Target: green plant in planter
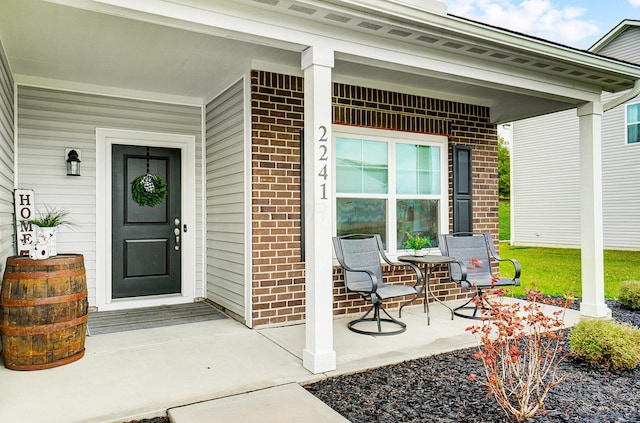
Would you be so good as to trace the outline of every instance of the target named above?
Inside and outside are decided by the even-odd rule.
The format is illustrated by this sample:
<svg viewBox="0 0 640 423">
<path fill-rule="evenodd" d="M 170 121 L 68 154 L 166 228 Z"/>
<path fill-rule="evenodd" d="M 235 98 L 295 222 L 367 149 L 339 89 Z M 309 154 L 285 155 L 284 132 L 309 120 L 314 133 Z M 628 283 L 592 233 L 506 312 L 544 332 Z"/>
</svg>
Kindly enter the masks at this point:
<svg viewBox="0 0 640 423">
<path fill-rule="evenodd" d="M 30 253 L 30 258 L 41 259 L 57 256 L 57 236 L 58 226 L 64 226 L 71 227 L 76 225 L 69 219 L 69 210 L 57 208 L 45 205 L 45 213 L 39 213 L 38 217 L 28 220 L 28 223 L 37 226 L 34 239 L 32 242 L 33 247 Z"/>
<path fill-rule="evenodd" d="M 28 223 L 35 225 L 42 228 L 47 228 L 51 227 L 64 226 L 70 227 L 75 225 L 69 218 L 70 212 L 65 209 L 61 209 L 53 207 L 51 208 L 45 205 L 45 213 L 39 213 L 39 216 L 33 219 L 28 220 Z"/>
<path fill-rule="evenodd" d="M 407 236 L 407 240 L 405 242 L 405 248 L 410 249 L 417 251 L 427 247 L 431 247 L 431 240 L 429 236 L 422 237 L 418 234 L 414 235 L 409 232 L 406 232 Z"/>
</svg>

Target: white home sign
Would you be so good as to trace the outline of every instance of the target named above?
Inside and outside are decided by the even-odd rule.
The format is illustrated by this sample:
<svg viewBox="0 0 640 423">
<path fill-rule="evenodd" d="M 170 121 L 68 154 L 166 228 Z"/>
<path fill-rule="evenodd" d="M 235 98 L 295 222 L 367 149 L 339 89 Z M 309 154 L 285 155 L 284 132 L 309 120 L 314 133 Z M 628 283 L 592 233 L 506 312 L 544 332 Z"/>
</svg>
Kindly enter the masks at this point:
<svg viewBox="0 0 640 423">
<path fill-rule="evenodd" d="M 35 234 L 35 231 L 32 224 L 28 222 L 33 217 L 34 211 L 34 191 L 26 189 L 16 189 L 14 193 L 15 219 L 16 225 L 16 235 L 17 239 L 16 248 L 18 255 L 29 255 L 29 251 Z"/>
</svg>

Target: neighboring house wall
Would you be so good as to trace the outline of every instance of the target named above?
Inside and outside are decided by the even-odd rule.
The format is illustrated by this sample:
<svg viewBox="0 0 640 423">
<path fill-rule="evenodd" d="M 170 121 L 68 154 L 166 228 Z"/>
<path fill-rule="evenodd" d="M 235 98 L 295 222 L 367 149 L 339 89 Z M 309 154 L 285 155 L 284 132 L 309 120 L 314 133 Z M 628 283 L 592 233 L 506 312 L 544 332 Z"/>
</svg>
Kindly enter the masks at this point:
<svg viewBox="0 0 640 423">
<path fill-rule="evenodd" d="M 245 321 L 245 290 L 246 278 L 245 263 L 246 235 L 245 222 L 247 217 L 245 213 L 245 121 L 244 117 L 245 109 L 244 78 L 221 94 L 206 106 L 206 192 L 207 296 L 228 312 L 235 314 L 239 320 Z"/>
<path fill-rule="evenodd" d="M 518 245 L 539 245 L 569 247 L 578 245 L 581 231 L 580 212 L 579 143 L 578 136 L 579 124 L 575 109 L 554 114 L 516 122 L 513 126 L 511 199 L 514 229 L 511 233 L 511 241 Z"/>
<path fill-rule="evenodd" d="M 304 264 L 301 260 L 300 177 L 300 131 L 303 127 L 303 80 L 299 77 L 252 70 L 252 128 L 253 156 L 252 160 L 253 266 L 253 324 L 258 326 L 304 320 Z M 495 125 L 490 123 L 488 108 L 344 84 L 334 83 L 333 102 L 333 123 L 391 130 L 441 134 L 449 137 L 449 158 L 454 144 L 473 146 L 474 231 L 480 232 L 489 231 L 497 240 L 498 225 L 497 138 Z M 346 295 L 343 288 L 341 271 L 334 267 L 334 314 L 357 313 L 369 307 L 358 295 Z M 432 288 L 442 299 L 450 300 L 464 296 L 456 285 L 445 281 L 445 273 L 442 269 L 435 272 Z M 407 281 L 410 276 L 394 273 L 392 281 Z M 397 307 L 400 303 L 391 301 L 386 304 L 389 308 Z M 449 188 L 451 192 L 451 174 L 449 174 Z"/>
<path fill-rule="evenodd" d="M 640 177 L 640 144 L 627 144 L 625 123 L 626 117 L 626 105 L 621 105 L 604 113 L 602 130 L 603 144 L 603 204 L 604 226 L 604 245 L 609 248 L 640 249 L 640 193 L 637 182 Z M 597 52 L 600 54 L 633 63 L 640 64 L 640 27 L 636 24 L 627 28 Z M 625 93 L 619 93 L 615 95 L 607 95 L 602 98 L 605 102 Z M 636 98 L 629 103 L 639 103 L 640 99 Z"/>
<path fill-rule="evenodd" d="M 640 178 L 640 144 L 627 144 L 625 123 L 626 115 L 626 105 L 621 105 L 604 113 L 602 128 L 603 198 L 603 211 L 604 247 L 614 249 L 640 249 L 640 191 L 637 186 Z M 605 101 L 620 95 L 603 97 Z"/>
<path fill-rule="evenodd" d="M 512 162 L 512 222 L 511 241 L 517 245 L 571 247 L 580 248 L 581 218 L 580 214 L 579 121 L 575 109 L 520 121 L 513 123 Z M 640 144 L 626 144 L 626 105 L 623 104 L 604 113 L 602 120 L 602 159 L 603 237 L 604 247 L 610 249 L 640 249 L 640 192 L 637 187 L 637 181 L 640 176 Z M 631 25 L 598 50 L 598 54 L 640 64 L 640 27 Z M 602 96 L 603 104 L 626 93 L 606 94 Z M 628 104 L 640 102 L 637 98 Z"/>
<path fill-rule="evenodd" d="M 26 188 L 35 190 L 36 208 L 42 210 L 43 205 L 67 208 L 71 211 L 71 218 L 80 225 L 75 228 L 61 228 L 58 238 L 58 252 L 78 252 L 84 255 L 90 304 L 96 304 L 96 196 L 104 194 L 96 191 L 96 128 L 108 128 L 190 135 L 196 137 L 196 182 L 197 208 L 202 204 L 201 157 L 201 107 L 171 104 L 25 86 L 18 86 L 18 176 L 20 188 Z M 66 177 L 64 150 L 71 147 L 81 150 L 82 168 L 80 177 Z M 195 296 L 202 296 L 202 229 L 201 214 L 197 213 L 197 271 L 198 289 Z"/>
<path fill-rule="evenodd" d="M 512 224 L 511 241 L 516 245 L 567 247 L 580 248 L 580 218 L 579 121 L 575 109 L 513 123 L 512 163 Z M 640 249 L 640 192 L 637 188 L 637 180 L 640 175 L 640 144 L 626 145 L 625 104 L 604 113 L 602 121 L 602 174 L 604 247 L 611 249 Z M 602 97 L 604 102 L 619 96 L 608 94 Z"/>
<path fill-rule="evenodd" d="M 11 72 L 2 43 L 0 41 L 0 272 L 4 271 L 6 258 L 14 254 L 15 233 L 13 220 L 14 216 L 13 197 L 14 177 L 14 83 Z"/>
<path fill-rule="evenodd" d="M 640 39 L 640 26 L 629 26 L 612 41 L 598 51 L 598 54 L 605 56 L 614 58 L 636 64 L 640 63 L 640 48 L 638 48 L 638 43 Z"/>
</svg>

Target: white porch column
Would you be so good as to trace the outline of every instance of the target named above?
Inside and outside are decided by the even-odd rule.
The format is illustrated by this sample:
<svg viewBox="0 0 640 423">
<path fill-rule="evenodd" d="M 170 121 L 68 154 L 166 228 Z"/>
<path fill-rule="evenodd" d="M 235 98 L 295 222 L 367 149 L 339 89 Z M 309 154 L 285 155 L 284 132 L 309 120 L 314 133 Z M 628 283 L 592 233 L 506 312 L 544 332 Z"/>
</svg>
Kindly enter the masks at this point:
<svg viewBox="0 0 640 423">
<path fill-rule="evenodd" d="M 601 120 L 603 112 L 602 104 L 598 102 L 592 102 L 579 107 L 577 111 L 580 127 L 581 199 L 581 244 L 582 302 L 580 308 L 581 315 L 586 317 L 599 318 L 610 317 L 611 313 L 605 302 L 604 293 L 603 233 L 602 198 L 602 139 Z"/>
<path fill-rule="evenodd" d="M 334 63 L 334 53 L 331 49 L 314 46 L 304 51 L 302 55 L 302 68 L 304 72 L 304 137 L 305 247 L 306 254 L 305 271 L 306 295 L 306 346 L 303 352 L 303 366 L 315 374 L 336 369 L 336 355 L 333 346 L 332 240 L 333 215 L 332 206 L 332 158 L 331 140 L 332 108 L 331 104 L 332 88 L 331 74 Z"/>
</svg>

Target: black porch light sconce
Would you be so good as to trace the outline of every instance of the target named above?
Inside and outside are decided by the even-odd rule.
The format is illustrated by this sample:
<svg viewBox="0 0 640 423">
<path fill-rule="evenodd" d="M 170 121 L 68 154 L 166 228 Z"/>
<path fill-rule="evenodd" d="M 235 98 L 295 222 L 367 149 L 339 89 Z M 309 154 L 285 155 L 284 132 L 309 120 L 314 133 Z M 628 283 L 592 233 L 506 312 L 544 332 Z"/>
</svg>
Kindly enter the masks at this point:
<svg viewBox="0 0 640 423">
<path fill-rule="evenodd" d="M 81 164 L 80 155 L 80 151 L 75 149 L 67 149 L 65 152 L 67 159 L 66 158 L 67 166 L 67 176 L 80 176 L 80 162 Z"/>
</svg>

